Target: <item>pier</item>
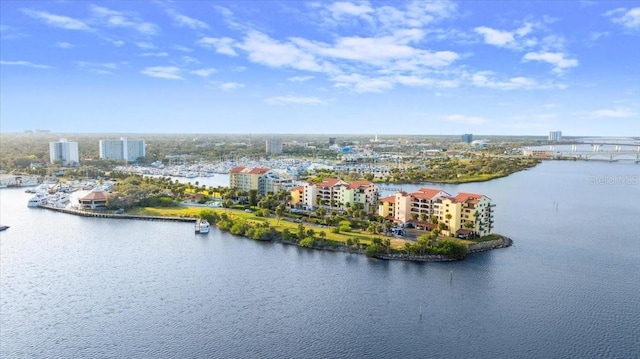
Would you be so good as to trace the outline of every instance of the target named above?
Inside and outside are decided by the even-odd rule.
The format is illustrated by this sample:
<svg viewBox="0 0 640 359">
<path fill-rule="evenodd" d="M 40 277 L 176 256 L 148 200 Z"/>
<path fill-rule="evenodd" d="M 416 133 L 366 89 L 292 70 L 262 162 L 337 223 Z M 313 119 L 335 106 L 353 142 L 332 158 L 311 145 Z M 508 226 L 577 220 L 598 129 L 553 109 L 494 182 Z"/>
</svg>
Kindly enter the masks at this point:
<svg viewBox="0 0 640 359">
<path fill-rule="evenodd" d="M 146 220 L 153 221 L 163 221 L 186 222 L 194 222 L 198 219 L 190 217 L 175 217 L 153 216 L 148 216 L 132 215 L 120 213 L 112 213 L 91 211 L 68 208 L 62 208 L 49 205 L 41 205 L 38 207 L 63 213 L 86 217 L 121 219 Z"/>
</svg>

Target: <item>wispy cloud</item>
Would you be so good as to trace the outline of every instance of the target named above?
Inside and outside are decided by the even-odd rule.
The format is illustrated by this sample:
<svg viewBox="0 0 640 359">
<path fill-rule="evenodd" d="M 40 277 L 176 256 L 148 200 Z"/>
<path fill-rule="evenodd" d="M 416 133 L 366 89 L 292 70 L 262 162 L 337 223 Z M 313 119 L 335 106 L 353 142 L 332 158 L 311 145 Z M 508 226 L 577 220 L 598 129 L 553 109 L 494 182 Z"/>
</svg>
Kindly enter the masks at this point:
<svg viewBox="0 0 640 359">
<path fill-rule="evenodd" d="M 562 73 L 565 69 L 578 66 L 578 60 L 575 59 L 565 58 L 565 54 L 561 53 L 545 52 L 530 52 L 525 54 L 523 58 L 523 62 L 532 61 L 537 61 L 546 62 L 554 66 L 553 71 L 557 73 Z"/>
<path fill-rule="evenodd" d="M 487 71 L 482 71 L 469 75 L 469 79 L 472 86 L 483 88 L 489 88 L 501 90 L 523 90 L 542 89 L 555 88 L 562 89 L 566 87 L 560 84 L 550 83 L 541 83 L 533 78 L 520 76 L 518 77 L 514 77 L 503 80 L 496 79 L 494 73 Z"/>
<path fill-rule="evenodd" d="M 293 96 L 275 96 L 277 97 L 272 97 L 264 100 L 267 104 L 276 105 L 285 105 L 289 104 L 302 105 L 320 105 L 326 102 L 317 97 Z"/>
<path fill-rule="evenodd" d="M 51 66 L 39 64 L 31 63 L 33 62 L 23 61 L 0 61 L 0 65 L 15 66 L 23 66 L 35 68 L 46 69 L 51 68 Z"/>
<path fill-rule="evenodd" d="M 236 56 L 237 54 L 233 47 L 235 41 L 232 39 L 227 37 L 219 38 L 208 37 L 204 37 L 197 41 L 197 44 L 203 47 L 207 48 L 211 48 L 211 47 L 215 48 L 217 53 L 223 54 L 231 56 Z"/>
<path fill-rule="evenodd" d="M 96 74 L 105 75 L 112 74 L 118 67 L 117 63 L 100 63 L 81 61 L 76 61 L 75 63 L 79 68 Z"/>
<path fill-rule="evenodd" d="M 138 48 L 147 50 L 154 49 L 157 47 L 152 43 L 142 41 L 144 42 L 137 42 L 136 45 Z"/>
<path fill-rule="evenodd" d="M 215 73 L 218 71 L 214 68 L 204 68 L 202 69 L 191 71 L 192 74 L 203 77 L 207 77 L 214 73 Z"/>
<path fill-rule="evenodd" d="M 315 78 L 314 76 L 294 76 L 296 77 L 292 77 L 288 78 L 288 81 L 293 82 L 305 82 Z"/>
<path fill-rule="evenodd" d="M 445 121 L 458 123 L 472 125 L 478 125 L 483 124 L 487 121 L 484 118 L 476 116 L 468 116 L 457 114 L 453 114 L 444 117 Z"/>
<path fill-rule="evenodd" d="M 148 67 L 141 71 L 142 74 L 152 77 L 175 80 L 182 80 L 181 73 L 181 69 L 177 67 L 173 66 L 158 66 L 156 67 Z"/>
<path fill-rule="evenodd" d="M 0 24 L 0 38 L 5 40 L 22 38 L 28 36 L 28 35 L 24 33 L 16 27 L 3 24 Z"/>
<path fill-rule="evenodd" d="M 74 47 L 76 46 L 68 42 L 58 42 L 54 45 L 57 47 L 63 49 L 69 49 Z"/>
<path fill-rule="evenodd" d="M 631 9 L 621 8 L 616 9 L 605 13 L 605 17 L 606 16 L 610 17 L 613 22 L 621 25 L 626 28 L 630 30 L 640 30 L 640 7 L 636 7 Z"/>
<path fill-rule="evenodd" d="M 638 117 L 638 113 L 630 109 L 626 108 L 612 108 L 608 109 L 600 109 L 590 112 L 589 115 L 596 118 L 623 118 Z"/>
<path fill-rule="evenodd" d="M 185 26 L 194 29 L 206 29 L 210 27 L 204 22 L 187 16 L 179 13 L 176 11 L 168 8 L 167 13 L 178 26 Z"/>
<path fill-rule="evenodd" d="M 143 53 L 139 54 L 139 56 L 146 57 L 167 57 L 169 54 L 166 52 L 145 52 L 147 53 Z"/>
<path fill-rule="evenodd" d="M 241 83 L 231 82 L 226 82 L 224 83 L 220 83 L 218 84 L 218 88 L 224 91 L 232 91 L 241 88 L 245 87 L 245 85 Z"/>
<path fill-rule="evenodd" d="M 95 18 L 101 21 L 102 24 L 109 27 L 130 28 L 144 35 L 156 35 L 159 31 L 157 26 L 155 24 L 148 22 L 142 20 L 136 16 L 113 10 L 103 7 L 95 5 L 91 7 L 91 11 Z"/>
<path fill-rule="evenodd" d="M 65 29 L 74 30 L 80 30 L 87 31 L 92 29 L 83 21 L 66 16 L 58 15 L 50 13 L 43 11 L 39 11 L 28 9 L 22 9 L 22 12 L 30 17 L 42 20 L 49 25 Z"/>
</svg>

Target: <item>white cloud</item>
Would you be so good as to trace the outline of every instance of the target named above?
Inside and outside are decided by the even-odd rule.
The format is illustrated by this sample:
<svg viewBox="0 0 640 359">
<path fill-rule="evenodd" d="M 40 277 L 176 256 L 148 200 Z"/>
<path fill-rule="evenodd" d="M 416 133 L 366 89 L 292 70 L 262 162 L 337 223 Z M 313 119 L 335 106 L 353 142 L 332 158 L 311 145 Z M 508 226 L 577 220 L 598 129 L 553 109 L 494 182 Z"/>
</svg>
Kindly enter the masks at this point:
<svg viewBox="0 0 640 359">
<path fill-rule="evenodd" d="M 475 116 L 468 116 L 457 114 L 452 114 L 454 115 L 449 115 L 444 117 L 445 121 L 458 123 L 472 125 L 478 125 L 483 124 L 487 121 L 484 118 Z"/>
<path fill-rule="evenodd" d="M 265 100 L 266 103 L 273 105 L 285 105 L 289 104 L 304 105 L 320 105 L 326 102 L 317 97 L 292 96 L 275 96 L 277 97 L 272 97 Z"/>
<path fill-rule="evenodd" d="M 305 82 L 307 81 L 316 78 L 313 76 L 294 76 L 296 77 L 292 77 L 288 78 L 288 81 L 293 82 Z"/>
<path fill-rule="evenodd" d="M 158 28 L 155 24 L 141 20 L 135 16 L 95 5 L 91 7 L 91 11 L 94 16 L 101 20 L 103 25 L 111 27 L 129 28 L 135 30 L 144 35 L 156 35 L 158 32 Z"/>
<path fill-rule="evenodd" d="M 485 26 L 481 26 L 474 29 L 477 33 L 483 35 L 485 43 L 492 45 L 499 46 L 506 46 L 514 42 L 515 38 L 513 33 L 505 31 L 496 30 Z"/>
<path fill-rule="evenodd" d="M 0 61 L 0 65 L 15 66 L 24 66 L 28 67 L 44 69 L 51 68 L 51 66 L 32 63 L 33 62 L 23 61 Z"/>
<path fill-rule="evenodd" d="M 295 69 L 316 72 L 329 71 L 330 68 L 324 63 L 318 63 L 314 56 L 302 50 L 293 44 L 289 43 L 283 43 L 273 39 L 262 33 L 255 31 L 251 31 L 245 38 L 242 44 L 237 46 L 248 53 L 250 61 L 273 67 L 290 67 Z"/>
<path fill-rule="evenodd" d="M 593 117 L 600 118 L 622 118 L 637 117 L 638 113 L 630 109 L 624 108 L 614 108 L 612 109 L 601 109 L 593 111 L 589 114 Z"/>
<path fill-rule="evenodd" d="M 497 80 L 493 78 L 493 73 L 488 71 L 483 71 L 470 75 L 471 84 L 477 87 L 486 88 L 490 88 L 502 90 L 522 90 L 533 89 L 556 88 L 564 88 L 560 85 L 550 84 L 541 84 L 535 79 L 524 77 L 515 77 L 504 80 Z"/>
<path fill-rule="evenodd" d="M 540 61 L 549 63 L 554 66 L 553 71 L 557 73 L 562 73 L 565 69 L 578 66 L 578 60 L 574 59 L 565 58 L 565 54 L 561 53 L 543 52 L 530 52 L 525 54 L 522 61 Z"/>
<path fill-rule="evenodd" d="M 20 31 L 18 28 L 11 26 L 3 24 L 0 24 L 0 38 L 3 39 L 16 39 L 28 36 L 28 35 Z"/>
<path fill-rule="evenodd" d="M 104 37 L 106 38 L 102 38 L 106 41 L 117 47 L 119 47 L 125 44 L 125 42 L 121 40 L 116 40 L 108 38 Z"/>
<path fill-rule="evenodd" d="M 457 6 L 454 2 L 448 1 L 432 1 L 417 0 L 409 2 L 396 2 L 396 4 L 406 4 L 406 8 L 402 9 L 386 5 L 374 9 L 378 27 L 384 29 L 397 29 L 398 27 L 411 28 L 420 28 L 426 25 L 451 16 L 457 11 Z"/>
<path fill-rule="evenodd" d="M 205 37 L 197 41 L 197 45 L 198 44 L 203 47 L 214 47 L 217 53 L 223 54 L 231 56 L 236 56 L 237 54 L 233 47 L 235 41 L 232 39 L 227 37 L 219 38 Z"/>
<path fill-rule="evenodd" d="M 207 77 L 216 72 L 218 71 L 214 68 L 204 68 L 202 69 L 191 71 L 191 73 L 202 77 Z"/>
<path fill-rule="evenodd" d="M 192 64 L 199 64 L 200 62 L 200 61 L 193 57 L 189 56 L 182 56 L 181 60 L 183 64 L 187 65 Z"/>
<path fill-rule="evenodd" d="M 636 7 L 628 10 L 624 8 L 619 8 L 605 13 L 605 16 L 611 17 L 611 20 L 615 23 L 617 23 L 631 30 L 640 30 L 640 7 Z"/>
<path fill-rule="evenodd" d="M 63 49 L 69 49 L 74 47 L 76 46 L 68 42 L 59 42 L 54 45 L 57 47 Z"/>
<path fill-rule="evenodd" d="M 147 42 L 137 42 L 136 45 L 138 48 L 147 50 L 151 49 L 155 49 L 156 47 L 153 43 Z"/>
<path fill-rule="evenodd" d="M 374 11 L 372 7 L 367 4 L 358 5 L 348 2 L 335 2 L 330 5 L 326 7 L 331 13 L 333 18 L 337 19 L 344 16 L 355 16 L 357 17 L 372 13 Z"/>
<path fill-rule="evenodd" d="M 245 85 L 241 83 L 229 82 L 225 82 L 227 83 L 222 83 L 218 84 L 218 88 L 224 91 L 232 91 L 241 88 L 243 88 Z"/>
<path fill-rule="evenodd" d="M 172 49 L 184 52 L 192 52 L 193 50 L 191 48 L 179 45 L 175 45 L 177 46 L 173 46 Z"/>
<path fill-rule="evenodd" d="M 112 74 L 118 67 L 117 63 L 98 63 L 82 61 L 76 61 L 75 64 L 80 68 L 87 71 L 102 75 Z"/>
<path fill-rule="evenodd" d="M 352 74 L 350 75 L 339 75 L 332 78 L 333 81 L 336 82 L 335 87 L 342 88 L 349 88 L 358 93 L 366 93 L 371 92 L 378 93 L 394 87 L 394 83 L 392 79 L 383 77 L 379 78 L 372 78 L 358 74 Z"/>
<path fill-rule="evenodd" d="M 526 36 L 533 32 L 534 24 L 527 22 L 519 28 L 512 31 L 508 31 L 495 29 L 485 26 L 476 27 L 473 31 L 483 36 L 484 42 L 487 44 L 502 47 L 513 48 L 530 47 L 537 44 L 537 40 L 532 38 L 526 38 Z"/>
<path fill-rule="evenodd" d="M 180 75 L 181 70 L 177 67 L 173 66 L 167 66 L 165 67 L 161 66 L 156 67 L 148 67 L 141 71 L 142 74 L 152 77 L 167 79 L 178 80 L 184 79 Z"/>
<path fill-rule="evenodd" d="M 147 53 L 142 53 L 138 56 L 147 57 L 167 57 L 169 53 L 165 52 L 145 52 Z"/>
<path fill-rule="evenodd" d="M 65 16 L 52 14 L 47 12 L 41 11 L 37 11 L 29 9 L 22 9 L 23 13 L 33 18 L 42 20 L 49 25 L 56 27 L 72 30 L 82 30 L 86 31 L 91 29 L 87 24 L 80 20 Z"/>
<path fill-rule="evenodd" d="M 210 27 L 202 21 L 189 17 L 185 15 L 181 14 L 174 10 L 167 10 L 168 14 L 178 26 L 185 26 L 194 29 L 206 29 Z"/>
</svg>

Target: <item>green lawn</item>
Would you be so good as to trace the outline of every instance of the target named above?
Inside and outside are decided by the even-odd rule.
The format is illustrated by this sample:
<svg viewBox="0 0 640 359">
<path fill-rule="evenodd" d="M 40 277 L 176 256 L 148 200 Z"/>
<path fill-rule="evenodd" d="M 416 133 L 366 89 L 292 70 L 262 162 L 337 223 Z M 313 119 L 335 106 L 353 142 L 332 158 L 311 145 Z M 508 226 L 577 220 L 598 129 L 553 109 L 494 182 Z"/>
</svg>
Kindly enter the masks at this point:
<svg viewBox="0 0 640 359">
<path fill-rule="evenodd" d="M 254 223 L 261 223 L 268 222 L 270 227 L 274 228 L 280 232 L 287 228 L 293 233 L 297 232 L 298 223 L 288 221 L 283 218 L 279 220 L 275 217 L 266 218 L 257 216 L 255 212 L 249 213 L 242 210 L 219 208 L 183 207 L 159 208 L 135 208 L 127 211 L 128 214 L 136 215 L 149 216 L 184 217 L 198 217 L 201 211 L 210 211 L 220 213 L 226 213 L 229 217 L 236 218 L 241 218 Z M 385 235 L 372 235 L 369 233 L 361 231 L 354 231 L 343 233 L 332 233 L 332 227 L 324 227 L 307 223 L 304 223 L 305 230 L 313 229 L 317 236 L 319 232 L 324 231 L 326 234 L 326 239 L 338 242 L 345 243 L 348 238 L 360 238 L 360 243 L 367 244 L 371 244 L 371 239 L 376 237 L 385 238 Z M 402 249 L 406 241 L 398 238 L 391 238 L 391 246 L 395 249 Z"/>
</svg>

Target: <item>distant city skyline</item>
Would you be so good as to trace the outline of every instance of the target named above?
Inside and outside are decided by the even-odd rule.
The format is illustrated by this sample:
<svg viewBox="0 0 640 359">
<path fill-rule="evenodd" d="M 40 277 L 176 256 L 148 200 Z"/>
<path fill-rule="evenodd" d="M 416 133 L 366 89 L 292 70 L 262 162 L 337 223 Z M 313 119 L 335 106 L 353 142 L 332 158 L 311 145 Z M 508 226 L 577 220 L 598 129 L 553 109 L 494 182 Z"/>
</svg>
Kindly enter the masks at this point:
<svg viewBox="0 0 640 359">
<path fill-rule="evenodd" d="M 112 1 L 78 2 L 38 1 L 1 1 L 0 10 L 0 133 L 48 128 L 53 133 L 188 133 L 452 135 L 549 135 L 550 131 L 562 131 L 562 136 L 640 136 L 640 1 L 577 1 L 555 2 L 523 1 L 309 1 L 234 1 L 134 2 Z"/>
</svg>

